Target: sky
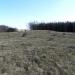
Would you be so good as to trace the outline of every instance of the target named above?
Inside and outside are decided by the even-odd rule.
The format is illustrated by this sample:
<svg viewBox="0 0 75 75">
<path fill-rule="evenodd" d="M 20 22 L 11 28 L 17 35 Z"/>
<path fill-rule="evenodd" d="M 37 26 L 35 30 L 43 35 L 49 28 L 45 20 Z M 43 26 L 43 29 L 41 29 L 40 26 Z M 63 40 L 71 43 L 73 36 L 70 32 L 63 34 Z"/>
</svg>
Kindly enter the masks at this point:
<svg viewBox="0 0 75 75">
<path fill-rule="evenodd" d="M 0 0 L 0 25 L 6 25 L 18 28 L 19 29 L 28 29 L 28 23 L 36 21 L 37 22 L 59 22 L 57 21 L 61 22 L 70 21 L 75 21 L 75 0 Z"/>
</svg>

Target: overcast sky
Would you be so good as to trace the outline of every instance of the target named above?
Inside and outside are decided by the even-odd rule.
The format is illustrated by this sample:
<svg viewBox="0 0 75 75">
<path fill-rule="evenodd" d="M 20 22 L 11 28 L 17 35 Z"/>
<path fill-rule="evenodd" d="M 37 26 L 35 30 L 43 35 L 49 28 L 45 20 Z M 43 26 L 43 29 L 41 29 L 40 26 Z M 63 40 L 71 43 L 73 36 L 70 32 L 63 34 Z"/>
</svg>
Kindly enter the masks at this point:
<svg viewBox="0 0 75 75">
<path fill-rule="evenodd" d="M 40 22 L 50 22 L 65 21 L 75 21 L 75 0 L 0 0 L 0 24 L 4 24 L 9 26 L 16 27 L 23 29 L 26 28 L 27 23 L 35 21 Z"/>
</svg>

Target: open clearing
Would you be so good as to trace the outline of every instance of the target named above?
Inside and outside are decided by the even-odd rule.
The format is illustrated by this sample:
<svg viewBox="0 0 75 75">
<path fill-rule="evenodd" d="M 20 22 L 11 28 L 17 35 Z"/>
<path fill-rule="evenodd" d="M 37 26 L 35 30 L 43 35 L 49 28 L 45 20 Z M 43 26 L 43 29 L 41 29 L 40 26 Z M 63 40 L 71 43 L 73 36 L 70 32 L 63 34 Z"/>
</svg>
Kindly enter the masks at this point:
<svg viewBox="0 0 75 75">
<path fill-rule="evenodd" d="M 75 75 L 75 33 L 56 32 L 54 31 L 36 30 L 34 31 L 27 31 L 27 33 L 25 37 L 22 37 L 23 32 L 1 32 L 0 35 L 0 75 Z"/>
</svg>

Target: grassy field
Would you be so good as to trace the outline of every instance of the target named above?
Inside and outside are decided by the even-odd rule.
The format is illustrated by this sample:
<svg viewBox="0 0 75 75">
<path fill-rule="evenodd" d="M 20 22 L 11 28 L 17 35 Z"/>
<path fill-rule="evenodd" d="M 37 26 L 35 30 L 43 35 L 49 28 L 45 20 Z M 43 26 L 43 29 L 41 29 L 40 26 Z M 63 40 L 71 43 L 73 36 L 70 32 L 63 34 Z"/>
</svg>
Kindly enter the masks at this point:
<svg viewBox="0 0 75 75">
<path fill-rule="evenodd" d="M 9 33 L 1 32 L 0 35 L 0 75 L 75 75 L 75 33 L 68 33 L 62 32 L 48 31 L 36 30 L 34 31 L 27 31 L 26 36 L 22 37 L 23 32 L 7 32 Z"/>
</svg>

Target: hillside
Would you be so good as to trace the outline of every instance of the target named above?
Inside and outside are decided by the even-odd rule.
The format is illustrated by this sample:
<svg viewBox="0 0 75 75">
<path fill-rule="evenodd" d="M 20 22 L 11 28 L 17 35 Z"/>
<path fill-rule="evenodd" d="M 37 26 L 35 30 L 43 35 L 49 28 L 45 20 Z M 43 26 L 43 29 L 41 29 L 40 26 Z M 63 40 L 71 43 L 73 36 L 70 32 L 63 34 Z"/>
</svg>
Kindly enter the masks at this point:
<svg viewBox="0 0 75 75">
<path fill-rule="evenodd" d="M 75 33 L 58 32 L 53 31 L 39 30 L 36 30 L 32 31 L 27 31 L 26 36 L 24 37 L 22 37 L 23 32 L 1 32 L 0 35 L 0 75 L 75 75 Z"/>
</svg>

